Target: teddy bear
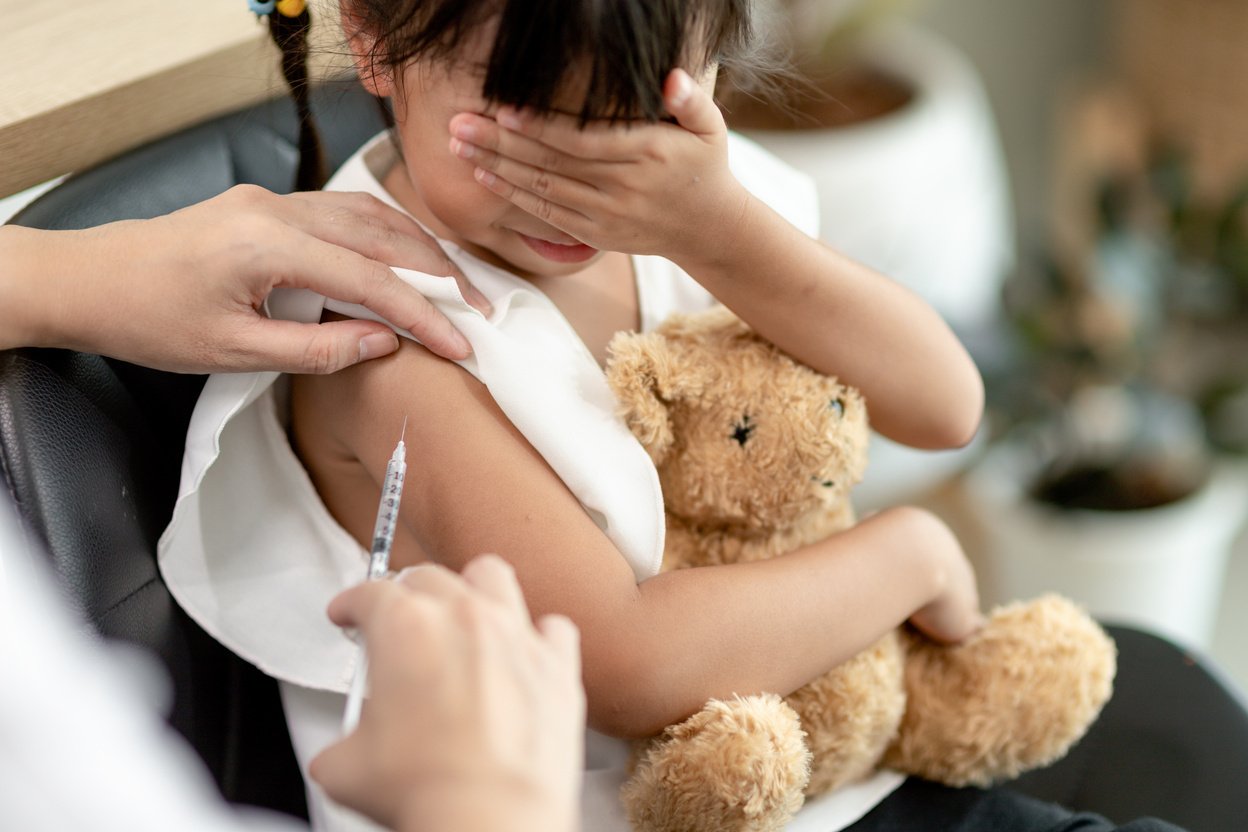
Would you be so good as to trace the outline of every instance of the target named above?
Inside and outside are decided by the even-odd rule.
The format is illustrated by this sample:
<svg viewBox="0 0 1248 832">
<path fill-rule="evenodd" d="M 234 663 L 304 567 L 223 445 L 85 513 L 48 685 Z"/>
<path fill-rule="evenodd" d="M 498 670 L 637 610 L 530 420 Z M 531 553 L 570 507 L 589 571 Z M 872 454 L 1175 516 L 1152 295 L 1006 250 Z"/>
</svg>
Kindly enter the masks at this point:
<svg viewBox="0 0 1248 832">
<path fill-rule="evenodd" d="M 940 645 L 903 625 L 848 661 L 786 696 L 761 692 L 708 702 L 700 711 L 636 748 L 632 772 L 620 795 L 634 827 L 647 832 L 755 832 L 782 829 L 808 797 L 824 794 L 883 767 L 954 786 L 990 784 L 1057 760 L 1085 733 L 1110 695 L 1117 658 L 1113 642 L 1087 614 L 1065 599 L 1052 595 L 995 609 L 980 632 L 956 646 Z M 652 333 L 619 333 L 610 345 L 607 375 L 625 421 L 657 466 L 667 512 L 663 570 L 772 559 L 845 529 L 856 522 L 848 494 L 864 473 L 869 432 L 866 406 L 858 391 L 802 365 L 759 336 L 727 309 L 720 307 L 700 314 L 674 316 Z"/>
</svg>

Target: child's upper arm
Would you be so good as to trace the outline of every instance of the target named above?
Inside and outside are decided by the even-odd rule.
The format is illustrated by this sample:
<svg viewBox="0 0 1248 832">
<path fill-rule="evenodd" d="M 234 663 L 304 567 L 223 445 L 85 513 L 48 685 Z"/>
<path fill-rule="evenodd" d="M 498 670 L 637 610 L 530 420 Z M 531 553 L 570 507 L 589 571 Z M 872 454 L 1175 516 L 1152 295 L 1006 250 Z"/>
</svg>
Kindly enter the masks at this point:
<svg viewBox="0 0 1248 832">
<path fill-rule="evenodd" d="M 638 592 L 632 568 L 550 467 L 503 414 L 485 387 L 465 370 L 405 340 L 397 353 L 308 383 L 325 385 L 317 399 L 328 404 L 317 416 L 340 443 L 363 463 L 375 482 L 380 483 L 396 438 L 397 427 L 407 418 L 408 471 L 401 511 L 403 522 L 430 558 L 457 570 L 479 553 L 499 553 L 514 566 L 534 617 L 555 611 L 569 616 L 582 628 L 587 684 L 592 690 L 595 671 L 630 658 L 625 622 L 635 609 Z"/>
</svg>

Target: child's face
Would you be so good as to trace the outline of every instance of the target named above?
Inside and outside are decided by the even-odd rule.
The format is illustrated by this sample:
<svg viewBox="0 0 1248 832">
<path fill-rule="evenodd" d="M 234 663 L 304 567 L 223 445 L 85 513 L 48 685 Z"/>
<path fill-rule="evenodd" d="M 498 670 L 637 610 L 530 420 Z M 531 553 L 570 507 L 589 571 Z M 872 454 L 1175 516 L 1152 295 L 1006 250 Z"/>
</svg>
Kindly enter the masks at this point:
<svg viewBox="0 0 1248 832">
<path fill-rule="evenodd" d="M 449 123 L 457 113 L 469 112 L 490 115 L 497 109 L 483 99 L 480 92 L 493 35 L 493 27 L 485 26 L 464 44 L 455 61 L 415 61 L 402 68 L 400 80 L 390 90 L 405 164 L 392 173 L 386 184 L 405 207 L 441 237 L 458 244 L 478 257 L 526 276 L 555 276 L 578 272 L 603 254 L 497 196 L 473 178 L 474 164 L 451 153 Z"/>
<path fill-rule="evenodd" d="M 393 171 L 385 183 L 397 199 L 440 237 L 456 243 L 480 258 L 525 276 L 556 276 L 576 273 L 600 258 L 602 254 L 488 190 L 473 178 L 474 164 L 455 155 L 450 149 L 449 123 L 455 114 L 467 112 L 491 115 L 496 108 L 481 97 L 481 88 L 494 32 L 488 24 L 466 41 L 454 61 L 416 60 L 403 68 L 397 83 L 388 84 L 376 93 L 391 96 L 405 164 Z M 556 109 L 578 114 L 581 102 L 573 77 L 567 93 L 555 102 Z"/>
</svg>

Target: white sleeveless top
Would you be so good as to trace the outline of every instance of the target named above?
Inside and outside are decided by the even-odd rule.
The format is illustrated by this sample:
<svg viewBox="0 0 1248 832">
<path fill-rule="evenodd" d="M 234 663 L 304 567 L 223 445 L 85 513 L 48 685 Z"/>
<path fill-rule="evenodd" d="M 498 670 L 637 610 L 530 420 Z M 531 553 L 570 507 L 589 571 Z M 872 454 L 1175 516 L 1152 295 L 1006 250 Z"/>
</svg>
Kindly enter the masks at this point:
<svg viewBox="0 0 1248 832">
<path fill-rule="evenodd" d="M 355 670 L 357 646 L 325 617 L 328 600 L 365 576 L 368 554 L 329 514 L 287 439 L 286 385 L 278 373 L 218 374 L 209 378 L 189 424 L 179 499 L 158 547 L 159 564 L 169 589 L 188 613 L 207 631 L 232 650 L 284 684 L 344 694 Z M 642 580 L 658 573 L 664 543 L 664 515 L 657 473 L 644 450 L 615 414 L 615 400 L 596 361 L 555 305 L 527 281 L 484 262 L 451 243 L 440 241 L 448 255 L 495 307 L 488 319 L 464 301 L 454 280 L 396 268 L 396 275 L 422 292 L 472 344 L 474 354 L 458 363 L 488 388 L 499 407 L 556 472 Z M 739 181 L 808 235 L 818 230 L 816 194 L 811 182 L 745 139 L 730 137 L 730 163 Z M 653 329 L 672 313 L 703 310 L 716 302 L 695 280 L 663 258 L 634 256 L 642 331 Z M 902 782 L 899 774 L 883 773 L 808 805 L 790 828 L 833 832 L 857 819 Z M 618 742 L 594 734 L 590 752 L 607 766 L 587 775 L 585 832 L 626 829 L 615 792 L 624 776 Z M 398 156 L 385 132 L 366 144 L 333 177 L 326 189 L 367 192 L 402 211 L 379 181 Z M 340 699 L 314 696 L 318 707 L 299 707 L 285 688 L 291 731 L 303 766 L 332 736 L 340 712 Z M 276 290 L 267 303 L 272 317 L 317 322 L 325 308 L 355 317 L 381 320 L 361 307 L 330 300 L 306 290 Z M 410 476 L 419 476 L 420 460 L 412 459 Z"/>
</svg>

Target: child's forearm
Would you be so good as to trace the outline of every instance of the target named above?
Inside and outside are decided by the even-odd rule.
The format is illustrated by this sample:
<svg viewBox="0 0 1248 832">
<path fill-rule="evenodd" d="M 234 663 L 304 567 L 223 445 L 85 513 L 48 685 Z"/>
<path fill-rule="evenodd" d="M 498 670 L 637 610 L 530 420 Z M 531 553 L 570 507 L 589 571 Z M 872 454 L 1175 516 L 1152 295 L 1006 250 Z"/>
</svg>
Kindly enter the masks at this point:
<svg viewBox="0 0 1248 832">
<path fill-rule="evenodd" d="M 737 227 L 676 262 L 763 336 L 811 367 L 861 389 L 870 406 L 873 428 L 907 446 L 941 448 L 964 445 L 975 433 L 982 413 L 983 384 L 972 360 L 939 315 L 925 302 L 900 285 L 803 234 L 756 198 L 747 198 Z"/>
<path fill-rule="evenodd" d="M 583 631 L 584 663 L 591 725 L 607 733 L 629 737 L 650 735 L 696 711 L 710 698 L 769 691 L 788 693 L 859 652 L 945 593 L 953 561 L 962 556 L 955 540 L 940 521 L 919 509 L 901 508 L 878 514 L 848 531 L 775 560 L 667 572 L 642 583 L 629 615 L 614 622 L 613 632 Z"/>
</svg>

